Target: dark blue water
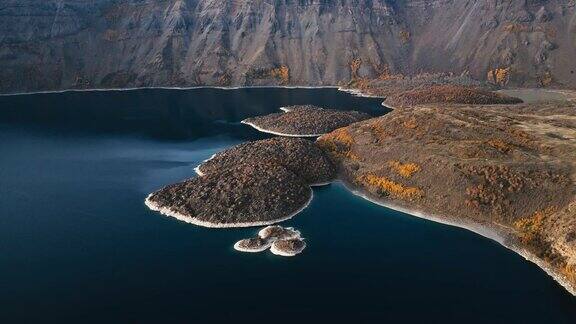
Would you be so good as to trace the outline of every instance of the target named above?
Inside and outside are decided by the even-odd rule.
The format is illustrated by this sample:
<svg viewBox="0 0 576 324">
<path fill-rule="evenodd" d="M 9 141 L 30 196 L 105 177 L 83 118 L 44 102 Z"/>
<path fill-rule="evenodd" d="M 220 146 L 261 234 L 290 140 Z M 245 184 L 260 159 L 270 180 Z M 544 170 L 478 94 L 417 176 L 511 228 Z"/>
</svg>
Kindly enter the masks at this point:
<svg viewBox="0 0 576 324">
<path fill-rule="evenodd" d="M 203 89 L 186 91 L 160 90 L 52 94 L 0 97 L 0 323 L 29 321 L 66 322 L 253 322 L 271 320 L 279 324 L 296 318 L 309 322 L 526 323 L 574 323 L 576 319 L 576 300 L 538 268 L 496 243 L 466 231 L 422 220 L 377 206 L 352 195 L 337 184 L 315 190 L 315 198 L 310 207 L 287 224 L 298 227 L 308 239 L 308 248 L 297 258 L 282 258 L 267 254 L 239 254 L 232 249 L 233 242 L 253 234 L 254 229 L 212 230 L 196 227 L 149 211 L 142 202 L 148 193 L 164 185 L 193 176 L 193 166 L 225 147 L 264 136 L 237 122 L 244 118 L 274 111 L 280 106 L 295 104 L 314 104 L 382 113 L 379 100 L 354 97 L 334 90 L 249 89 L 232 91 Z"/>
</svg>

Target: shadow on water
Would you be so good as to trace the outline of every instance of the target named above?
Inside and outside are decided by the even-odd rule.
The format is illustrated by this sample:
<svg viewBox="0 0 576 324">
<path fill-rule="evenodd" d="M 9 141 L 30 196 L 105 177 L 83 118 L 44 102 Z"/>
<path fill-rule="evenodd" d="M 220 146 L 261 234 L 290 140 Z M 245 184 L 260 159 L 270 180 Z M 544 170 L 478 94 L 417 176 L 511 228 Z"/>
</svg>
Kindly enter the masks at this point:
<svg viewBox="0 0 576 324">
<path fill-rule="evenodd" d="M 382 100 L 355 97 L 334 89 L 302 89 L 252 88 L 235 90 L 209 89 L 177 90 L 151 89 L 103 92 L 99 91 L 54 93 L 0 97 L 1 116 L 0 124 L 20 125 L 51 131 L 55 134 L 69 134 L 73 132 L 77 134 L 98 133 L 135 134 L 156 139 L 184 140 L 225 133 L 237 129 L 240 121 L 246 118 L 276 112 L 281 106 L 311 104 L 334 109 L 363 111 L 375 116 L 384 113 L 388 110 L 380 105 Z M 248 136 L 253 137 L 257 132 L 253 131 Z"/>
</svg>

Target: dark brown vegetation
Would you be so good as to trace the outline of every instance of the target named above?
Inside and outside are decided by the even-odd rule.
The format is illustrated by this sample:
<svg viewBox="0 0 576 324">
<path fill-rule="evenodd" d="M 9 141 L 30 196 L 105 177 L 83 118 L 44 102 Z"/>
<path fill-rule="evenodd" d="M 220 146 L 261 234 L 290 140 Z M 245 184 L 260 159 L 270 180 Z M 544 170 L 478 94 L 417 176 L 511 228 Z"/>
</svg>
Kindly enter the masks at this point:
<svg viewBox="0 0 576 324">
<path fill-rule="evenodd" d="M 254 165 L 260 164 L 264 161 L 281 165 L 296 174 L 308 184 L 317 184 L 331 182 L 336 176 L 336 172 L 334 167 L 331 162 L 325 154 L 315 143 L 308 140 L 296 138 L 284 138 L 278 137 L 270 139 L 245 143 L 233 147 L 217 154 L 211 159 L 199 166 L 199 170 L 204 174 L 209 174 L 241 164 Z"/>
<path fill-rule="evenodd" d="M 281 240 L 299 238 L 301 233 L 293 228 L 289 227 L 284 227 L 276 225 L 272 225 L 274 226 L 269 226 L 259 231 L 258 236 L 263 239 L 268 240 Z"/>
<path fill-rule="evenodd" d="M 252 237 L 254 238 L 249 238 L 238 241 L 234 246 L 236 250 L 244 252 L 260 252 L 264 251 L 269 248 L 272 242 L 262 238 L 258 237 Z"/>
<path fill-rule="evenodd" d="M 453 85 L 436 85 L 418 89 L 401 92 L 387 97 L 384 104 L 390 107 L 408 107 L 421 104 L 440 103 L 469 104 L 485 105 L 506 104 L 515 104 L 522 103 L 522 100 L 502 94 L 473 87 Z"/>
<path fill-rule="evenodd" d="M 273 242 L 271 249 L 272 253 L 279 255 L 286 256 L 293 256 L 298 254 L 302 252 L 306 247 L 306 243 L 303 239 L 299 238 L 294 238 L 296 239 L 278 240 Z"/>
<path fill-rule="evenodd" d="M 297 175 L 278 164 L 262 162 L 256 165 L 243 164 L 222 169 L 204 176 L 191 179 L 181 183 L 170 185 L 150 195 L 146 203 L 153 209 L 175 217 L 198 225 L 210 227 L 235 227 L 254 226 L 271 224 L 287 218 L 307 204 L 312 194 L 310 187 Z"/>
<path fill-rule="evenodd" d="M 355 111 L 343 111 L 328 109 L 308 105 L 306 106 L 297 106 L 287 107 L 285 112 L 273 114 L 246 119 L 244 122 L 258 128 L 263 131 L 278 134 L 290 136 L 318 136 L 332 131 L 338 128 L 346 126 L 352 123 L 371 118 L 367 114 Z"/>
</svg>

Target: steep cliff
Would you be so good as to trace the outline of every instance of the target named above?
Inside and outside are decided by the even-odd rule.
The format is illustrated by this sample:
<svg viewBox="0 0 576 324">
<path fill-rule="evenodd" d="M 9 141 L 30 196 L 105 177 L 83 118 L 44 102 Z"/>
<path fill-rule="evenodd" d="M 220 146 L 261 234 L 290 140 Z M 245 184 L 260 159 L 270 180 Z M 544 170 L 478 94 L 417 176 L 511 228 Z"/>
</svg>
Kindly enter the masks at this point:
<svg viewBox="0 0 576 324">
<path fill-rule="evenodd" d="M 576 5 L 574 0 L 342 0 L 162 0 L 4 0 L 0 6 L 0 92 L 10 92 L 75 88 L 97 88 L 153 86 L 238 85 L 329 85 L 346 84 L 353 79 L 377 79 L 390 73 L 413 74 L 421 72 L 468 72 L 475 78 L 501 84 L 576 86 L 576 60 Z"/>
</svg>

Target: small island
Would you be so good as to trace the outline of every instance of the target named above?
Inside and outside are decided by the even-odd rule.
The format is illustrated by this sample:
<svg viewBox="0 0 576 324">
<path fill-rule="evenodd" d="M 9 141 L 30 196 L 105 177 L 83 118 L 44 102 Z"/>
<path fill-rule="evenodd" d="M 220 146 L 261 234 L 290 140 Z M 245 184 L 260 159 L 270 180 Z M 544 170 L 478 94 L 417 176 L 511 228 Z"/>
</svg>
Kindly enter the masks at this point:
<svg viewBox="0 0 576 324">
<path fill-rule="evenodd" d="M 255 237 L 251 238 L 245 239 L 239 241 L 234 245 L 234 249 L 241 252 L 253 253 L 257 253 L 262 252 L 270 248 L 273 241 L 267 239 L 263 239 L 259 237 Z"/>
<path fill-rule="evenodd" d="M 299 231 L 291 227 L 284 228 L 286 227 L 275 225 L 261 229 L 255 237 L 240 240 L 234 245 L 234 249 L 241 252 L 253 253 L 262 252 L 270 248 L 272 253 L 279 256 L 292 257 L 302 252 L 306 246 L 306 244 Z"/>
<path fill-rule="evenodd" d="M 330 109 L 326 109 L 310 105 L 282 107 L 283 112 L 250 118 L 242 122 L 253 127 L 260 131 L 276 135 L 292 137 L 317 137 L 342 127 L 364 120 L 369 119 L 371 115 L 356 111 L 342 111 Z"/>
<path fill-rule="evenodd" d="M 303 252 L 306 247 L 306 242 L 301 238 L 294 238 L 296 239 L 278 240 L 273 242 L 270 250 L 273 254 L 281 256 L 290 257 L 297 255 Z"/>
<path fill-rule="evenodd" d="M 278 225 L 270 226 L 263 229 L 258 232 L 258 236 L 263 239 L 268 240 L 276 240 L 291 239 L 298 238 L 302 235 L 300 232 L 291 227 L 286 228 Z"/>
</svg>

